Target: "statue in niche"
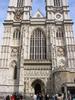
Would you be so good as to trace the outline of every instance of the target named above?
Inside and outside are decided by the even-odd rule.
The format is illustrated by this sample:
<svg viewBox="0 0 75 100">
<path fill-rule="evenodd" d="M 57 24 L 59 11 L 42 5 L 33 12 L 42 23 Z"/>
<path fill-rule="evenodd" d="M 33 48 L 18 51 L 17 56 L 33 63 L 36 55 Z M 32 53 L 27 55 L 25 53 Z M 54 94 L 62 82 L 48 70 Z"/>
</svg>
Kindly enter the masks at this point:
<svg viewBox="0 0 75 100">
<path fill-rule="evenodd" d="M 59 68 L 60 67 L 64 67 L 66 63 L 65 58 L 66 57 L 62 57 L 60 58 L 59 59 L 57 63 Z"/>
<path fill-rule="evenodd" d="M 17 63 L 14 59 L 11 63 L 11 67 L 15 67 L 17 64 Z"/>
</svg>

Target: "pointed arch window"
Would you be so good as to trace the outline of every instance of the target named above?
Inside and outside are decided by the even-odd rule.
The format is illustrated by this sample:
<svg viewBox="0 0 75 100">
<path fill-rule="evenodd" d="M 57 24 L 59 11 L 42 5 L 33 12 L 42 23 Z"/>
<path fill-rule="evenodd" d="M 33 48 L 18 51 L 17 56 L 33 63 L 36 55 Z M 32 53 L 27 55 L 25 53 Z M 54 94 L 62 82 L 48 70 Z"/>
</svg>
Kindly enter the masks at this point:
<svg viewBox="0 0 75 100">
<path fill-rule="evenodd" d="M 58 7 L 62 6 L 62 1 L 60 0 L 54 0 L 54 6 Z"/>
<path fill-rule="evenodd" d="M 34 30 L 34 31 L 32 35 L 31 34 L 30 45 L 30 59 L 38 60 L 42 59 L 40 60 L 45 59 L 46 59 L 46 38 L 43 31 L 41 29 L 38 29 Z"/>
<path fill-rule="evenodd" d="M 17 65 L 15 65 L 14 70 L 14 79 L 17 79 Z"/>
<path fill-rule="evenodd" d="M 18 29 L 16 29 L 13 34 L 13 39 L 20 39 L 20 30 Z"/>
<path fill-rule="evenodd" d="M 56 33 L 56 37 L 59 38 L 63 38 L 64 36 L 64 34 L 61 28 L 58 28 L 58 29 Z"/>
<path fill-rule="evenodd" d="M 25 0 L 18 0 L 17 3 L 17 7 L 23 7 L 23 1 Z"/>
</svg>

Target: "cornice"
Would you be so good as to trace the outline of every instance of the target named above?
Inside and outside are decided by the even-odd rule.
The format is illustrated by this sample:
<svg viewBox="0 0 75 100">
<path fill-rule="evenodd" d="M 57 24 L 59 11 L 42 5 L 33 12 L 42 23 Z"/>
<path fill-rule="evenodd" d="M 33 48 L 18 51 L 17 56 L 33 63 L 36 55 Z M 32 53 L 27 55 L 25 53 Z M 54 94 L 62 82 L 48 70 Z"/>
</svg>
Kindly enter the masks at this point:
<svg viewBox="0 0 75 100">
<path fill-rule="evenodd" d="M 70 19 L 64 19 L 63 22 L 65 24 L 73 24 L 72 20 Z"/>
<path fill-rule="evenodd" d="M 13 24 L 13 20 L 4 20 L 4 23 L 2 24 L 7 25 L 12 25 Z"/>
<path fill-rule="evenodd" d="M 24 65 L 51 65 L 52 64 L 50 60 L 24 60 Z"/>
<path fill-rule="evenodd" d="M 12 25 L 16 26 L 24 24 L 28 24 L 35 25 L 39 25 L 52 24 L 73 24 L 72 20 L 70 19 L 65 19 L 62 21 L 56 22 L 58 21 L 48 19 L 46 18 L 42 18 L 36 19 L 38 18 L 35 19 L 31 18 L 33 19 L 19 21 L 8 20 L 4 20 L 4 23 L 2 24 L 7 25 Z"/>
<path fill-rule="evenodd" d="M 66 72 L 75 73 L 75 68 L 62 67 L 60 68 L 61 67 L 53 69 L 52 73 L 54 74 L 57 73 L 62 72 Z"/>
</svg>

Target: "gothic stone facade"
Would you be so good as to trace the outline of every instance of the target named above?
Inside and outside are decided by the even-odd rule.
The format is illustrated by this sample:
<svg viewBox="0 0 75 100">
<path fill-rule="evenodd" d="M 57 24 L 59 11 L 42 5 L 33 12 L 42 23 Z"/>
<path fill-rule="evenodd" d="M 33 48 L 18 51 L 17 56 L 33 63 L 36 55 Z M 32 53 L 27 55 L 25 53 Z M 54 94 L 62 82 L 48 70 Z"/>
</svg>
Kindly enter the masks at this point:
<svg viewBox="0 0 75 100">
<path fill-rule="evenodd" d="M 6 21 L 5 19 L 4 24 L 4 32 L 3 43 L 1 47 L 0 56 L 0 94 L 2 95 L 6 94 L 10 94 L 14 92 L 19 92 L 25 94 L 23 95 L 28 95 L 28 96 L 38 92 L 46 93 L 47 92 L 50 94 L 56 93 L 61 91 L 63 86 L 64 87 L 65 87 L 64 91 L 67 91 L 66 87 L 71 86 L 75 87 L 74 85 L 75 75 L 75 68 L 74 70 L 75 64 L 75 48 L 73 32 L 72 25 L 73 23 L 68 14 L 68 7 L 67 0 L 46 0 L 46 16 L 43 16 L 39 10 L 38 10 L 34 16 L 31 16 L 32 2 L 31 0 L 10 0 L 9 3 L 7 15 Z"/>
</svg>

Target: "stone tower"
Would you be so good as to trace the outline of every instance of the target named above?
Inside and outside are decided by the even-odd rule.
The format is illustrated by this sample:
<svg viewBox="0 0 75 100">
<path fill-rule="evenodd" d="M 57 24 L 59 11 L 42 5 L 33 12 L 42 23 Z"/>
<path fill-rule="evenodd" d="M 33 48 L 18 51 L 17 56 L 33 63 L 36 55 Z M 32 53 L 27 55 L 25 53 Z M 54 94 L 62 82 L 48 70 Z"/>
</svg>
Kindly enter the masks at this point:
<svg viewBox="0 0 75 100">
<path fill-rule="evenodd" d="M 29 98 L 29 97 L 35 93 L 41 92 L 42 93 L 48 93 L 51 95 L 58 92 L 64 92 L 67 96 L 67 92 L 69 89 L 70 93 L 73 88 L 75 91 L 74 80 L 75 82 L 75 69 L 74 71 L 75 63 L 75 47 L 74 40 L 73 31 L 72 27 L 73 23 L 68 14 L 68 5 L 67 0 L 45 0 L 46 6 L 46 16 L 43 16 L 41 12 L 38 10 L 34 16 L 31 15 L 32 7 L 32 0 L 10 0 L 9 3 L 6 20 L 4 22 L 4 30 L 3 45 L 1 46 L 0 57 L 0 95 L 4 95 L 11 94 L 14 92 L 18 92 L 23 94 L 24 95 Z"/>
</svg>

